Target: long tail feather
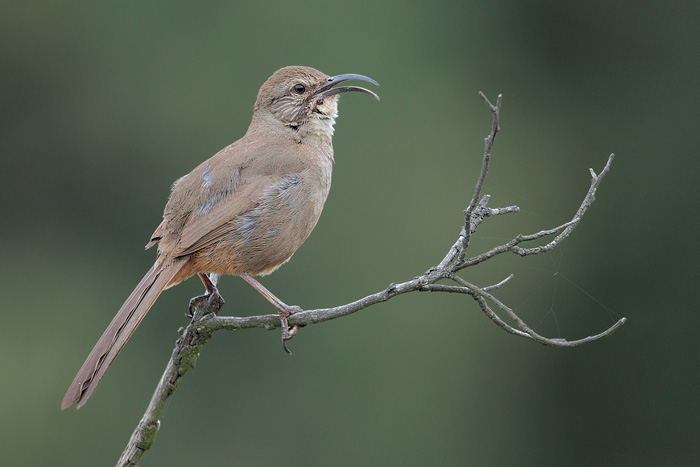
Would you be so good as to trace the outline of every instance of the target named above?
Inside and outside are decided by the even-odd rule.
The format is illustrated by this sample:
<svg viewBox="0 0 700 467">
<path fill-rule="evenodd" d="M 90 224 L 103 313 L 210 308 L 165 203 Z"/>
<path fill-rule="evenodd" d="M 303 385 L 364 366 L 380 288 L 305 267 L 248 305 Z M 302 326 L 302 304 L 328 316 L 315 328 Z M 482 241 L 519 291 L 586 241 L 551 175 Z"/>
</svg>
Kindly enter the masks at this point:
<svg viewBox="0 0 700 467">
<path fill-rule="evenodd" d="M 80 369 L 66 393 L 62 402 L 61 408 L 65 409 L 75 403 L 79 409 L 88 399 L 104 374 L 131 336 L 161 293 L 187 260 L 174 261 L 162 261 L 158 260 L 146 274 L 122 306 L 94 347 Z"/>
</svg>

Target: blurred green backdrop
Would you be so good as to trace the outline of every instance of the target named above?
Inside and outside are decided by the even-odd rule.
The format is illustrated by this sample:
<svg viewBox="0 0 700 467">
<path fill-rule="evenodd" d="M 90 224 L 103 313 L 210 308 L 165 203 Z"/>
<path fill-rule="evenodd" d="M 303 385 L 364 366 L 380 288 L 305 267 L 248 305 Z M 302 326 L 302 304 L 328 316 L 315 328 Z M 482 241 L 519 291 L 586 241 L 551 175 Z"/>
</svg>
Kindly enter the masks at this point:
<svg viewBox="0 0 700 467">
<path fill-rule="evenodd" d="M 141 249 L 158 224 L 171 182 L 246 132 L 258 87 L 275 69 L 292 64 L 310 65 L 330 74 L 358 72 L 379 80 L 381 103 L 362 95 L 344 96 L 336 130 L 334 187 L 317 229 L 291 262 L 263 282 L 286 302 L 310 308 L 342 304 L 419 274 L 440 260 L 455 239 L 476 175 L 491 117 L 476 93 L 504 94 L 502 125 L 486 189 L 493 206 L 519 204 L 521 214 L 489 220 L 479 232 L 473 251 L 569 220 L 589 185 L 588 167 L 600 172 L 610 151 L 618 156 L 581 228 L 556 252 L 540 258 L 503 257 L 464 276 L 484 286 L 515 272 L 515 280 L 498 294 L 541 334 L 576 338 L 599 332 L 623 315 L 630 321 L 611 338 L 574 349 L 549 349 L 502 332 L 465 296 L 405 295 L 347 318 L 304 329 L 292 343 L 293 358 L 281 352 L 278 332 L 250 331 L 215 335 L 167 408 L 162 429 L 142 465 L 696 465 L 700 462 L 697 267 L 698 197 L 700 6 L 697 2 L 436 2 L 432 1 L 256 2 L 3 2 L 0 16 L 2 204 L 2 363 L 0 451 L 6 465 L 113 465 L 143 411 L 171 351 L 189 298 L 202 292 L 194 279 L 163 294 L 83 410 L 60 412 L 59 403 L 77 369 L 108 322 L 155 257 Z M 271 313 L 271 307 L 241 279 L 226 277 L 219 288 L 228 302 L 222 312 L 239 315 Z"/>
</svg>

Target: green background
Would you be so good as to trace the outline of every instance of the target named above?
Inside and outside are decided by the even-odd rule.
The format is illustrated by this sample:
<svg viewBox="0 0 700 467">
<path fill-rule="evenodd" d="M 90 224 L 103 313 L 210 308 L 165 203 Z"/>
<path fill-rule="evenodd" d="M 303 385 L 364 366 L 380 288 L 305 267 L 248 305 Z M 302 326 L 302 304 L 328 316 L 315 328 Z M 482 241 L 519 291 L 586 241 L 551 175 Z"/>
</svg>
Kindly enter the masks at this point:
<svg viewBox="0 0 700 467">
<path fill-rule="evenodd" d="M 141 249 L 160 220 L 171 182 L 246 132 L 258 87 L 275 69 L 292 64 L 313 66 L 329 74 L 362 73 L 380 81 L 381 103 L 361 94 L 343 95 L 334 143 L 336 159 L 333 188 L 318 226 L 290 263 L 262 282 L 288 303 L 314 308 L 343 304 L 419 274 L 438 262 L 455 240 L 477 173 L 491 116 L 476 93 L 503 94 L 502 126 L 485 190 L 493 206 L 520 205 L 522 213 L 488 220 L 477 233 L 472 252 L 570 220 L 589 186 L 589 166 L 600 172 L 609 153 L 617 153 L 611 172 L 579 229 L 558 251 L 536 258 L 503 257 L 464 273 L 464 278 L 485 286 L 514 272 L 515 279 L 498 294 L 541 334 L 577 339 L 600 331 L 624 315 L 629 322 L 610 338 L 573 349 L 548 348 L 502 332 L 465 296 L 414 293 L 345 318 L 303 329 L 291 344 L 292 358 L 281 352 L 278 332 L 252 330 L 215 335 L 167 408 L 154 448 L 145 455 L 143 465 L 697 465 L 700 460 L 697 236 L 700 10 L 698 2 L 437 2 L 433 1 L 257 2 L 3 2 L 0 16 L 2 204 L 2 317 L 0 407 L 0 450 L 3 465 L 113 465 L 140 417 L 169 356 L 190 297 L 202 293 L 201 283 L 193 279 L 163 294 L 83 410 L 59 410 L 61 398 L 88 351 L 155 256 Z M 225 277 L 219 287 L 227 302 L 221 313 L 247 316 L 275 311 L 240 278 Z"/>
</svg>

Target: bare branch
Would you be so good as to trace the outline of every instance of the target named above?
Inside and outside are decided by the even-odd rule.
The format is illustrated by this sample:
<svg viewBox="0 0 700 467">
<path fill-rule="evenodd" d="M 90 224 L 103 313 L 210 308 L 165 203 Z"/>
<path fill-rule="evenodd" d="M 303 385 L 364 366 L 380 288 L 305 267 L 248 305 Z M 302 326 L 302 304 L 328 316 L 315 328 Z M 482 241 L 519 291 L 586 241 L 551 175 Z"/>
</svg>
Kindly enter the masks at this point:
<svg viewBox="0 0 700 467">
<path fill-rule="evenodd" d="M 491 153 L 496 136 L 500 130 L 499 119 L 500 108 L 502 100 L 502 94 L 498 95 L 495 107 L 480 90 L 479 95 L 485 101 L 491 112 L 493 119 L 491 132 L 485 139 L 485 145 L 484 154 L 482 160 L 482 167 L 479 176 L 477 180 L 472 198 L 467 208 L 464 212 L 465 220 L 465 235 L 462 241 L 462 247 L 458 257 L 458 262 L 462 261 L 469 245 L 470 238 L 473 232 L 470 227 L 472 226 L 472 216 L 477 206 L 477 201 L 481 195 L 482 188 L 487 174 L 490 161 Z M 488 198 L 484 201 L 488 203 Z"/>
<path fill-rule="evenodd" d="M 160 419 L 168 399 L 174 394 L 178 387 L 182 376 L 195 365 L 202 347 L 211 336 L 206 327 L 200 325 L 215 317 L 224 302 L 218 293 L 206 296 L 206 300 L 190 301 L 195 304 L 190 309 L 193 318 L 191 322 L 184 330 L 180 329 L 180 337 L 177 341 L 171 357 L 142 418 L 133 433 L 118 462 L 116 467 L 138 466 L 139 461 L 144 452 L 150 448 L 160 427 Z M 210 279 L 215 286 L 218 281 L 218 275 L 211 275 Z"/>
<path fill-rule="evenodd" d="M 570 341 L 560 338 L 547 338 L 538 334 L 527 325 L 514 311 L 488 292 L 473 285 L 458 276 L 452 276 L 451 278 L 460 284 L 469 289 L 469 294 L 473 296 L 479 303 L 485 313 L 495 322 L 509 332 L 525 337 L 529 338 L 544 345 L 563 347 L 570 347 L 593 341 L 594 340 L 611 335 L 616 329 L 626 322 L 626 318 L 622 318 L 609 328 L 598 334 L 581 339 Z M 508 314 L 522 332 L 516 330 L 509 326 L 498 317 L 485 302 L 485 300 L 492 302 L 500 309 Z"/>
<path fill-rule="evenodd" d="M 494 141 L 499 129 L 499 115 L 502 99 L 499 94 L 495 106 L 480 92 L 492 114 L 493 120 L 490 134 L 486 137 L 482 166 L 470 203 L 464 212 L 465 220 L 457 239 L 440 262 L 423 274 L 405 282 L 389 285 L 385 289 L 350 303 L 336 307 L 302 311 L 289 316 L 289 325 L 302 327 L 346 316 L 405 293 L 414 292 L 460 293 L 471 296 L 490 319 L 508 333 L 527 338 L 544 345 L 564 347 L 576 346 L 609 336 L 627 320 L 622 318 L 601 333 L 571 341 L 561 338 L 547 338 L 535 332 L 510 308 L 490 293 L 506 284 L 513 278 L 512 274 L 495 284 L 480 288 L 458 276 L 457 272 L 465 268 L 475 266 L 503 253 L 512 253 L 522 256 L 539 254 L 551 250 L 570 235 L 594 200 L 596 191 L 605 175 L 609 172 L 614 155 L 610 155 L 604 168 L 598 175 L 590 168 L 592 180 L 586 196 L 571 220 L 553 228 L 526 235 L 518 235 L 508 242 L 466 259 L 471 237 L 486 217 L 519 212 L 519 207 L 488 208 L 490 195 L 480 195 L 487 173 Z M 183 330 L 144 416 L 136 428 L 119 461 L 118 466 L 136 466 L 143 452 L 151 447 L 160 425 L 160 417 L 168 399 L 176 390 L 182 377 L 195 364 L 203 345 L 218 330 L 236 330 L 252 328 L 274 329 L 280 327 L 279 313 L 245 317 L 217 316 L 223 301 L 217 292 L 191 302 L 192 322 Z M 522 243 L 553 236 L 555 237 L 543 246 L 523 247 Z M 515 325 L 509 325 L 494 309 L 508 317 Z M 445 280 L 451 281 L 456 284 L 437 283 Z M 218 278 L 212 276 L 211 279 L 215 286 Z"/>
<path fill-rule="evenodd" d="M 520 208 L 517 206 L 507 206 L 509 207 L 501 208 L 489 208 L 487 211 L 487 216 L 492 216 L 505 214 L 514 213 L 520 212 Z"/>
<path fill-rule="evenodd" d="M 487 260 L 499 254 L 507 252 L 515 253 L 521 256 L 525 256 L 542 253 L 549 251 L 556 247 L 561 241 L 569 236 L 576 227 L 587 210 L 592 204 L 595 199 L 595 193 L 602 179 L 609 171 L 614 154 L 611 153 L 604 168 L 600 175 L 596 175 L 592 169 L 589 169 L 592 175 L 591 185 L 582 203 L 578 209 L 572 220 L 551 229 L 543 230 L 533 234 L 526 235 L 520 234 L 507 243 L 493 248 L 488 251 L 463 261 L 456 266 L 458 270 L 478 264 Z M 555 238 L 545 245 L 529 248 L 524 248 L 517 246 L 521 243 L 534 240 L 553 235 L 558 234 Z M 516 206 L 507 209 L 518 208 Z"/>
<path fill-rule="evenodd" d="M 505 284 L 509 281 L 514 277 L 514 274 L 510 274 L 510 275 L 501 281 L 496 284 L 489 286 L 483 287 L 482 289 L 483 291 L 487 291 L 495 289 L 500 287 Z"/>
<path fill-rule="evenodd" d="M 447 254 L 435 269 L 442 270 L 447 268 L 454 260 L 457 255 L 459 255 L 463 248 L 463 244 L 466 234 L 464 226 L 463 226 L 457 240 L 449 250 Z"/>
<path fill-rule="evenodd" d="M 516 335 L 524 337 L 530 337 L 527 333 L 515 329 L 511 326 L 506 323 L 495 313 L 491 309 L 483 298 L 477 295 L 474 297 L 477 302 L 486 315 L 496 324 L 507 332 Z"/>
</svg>

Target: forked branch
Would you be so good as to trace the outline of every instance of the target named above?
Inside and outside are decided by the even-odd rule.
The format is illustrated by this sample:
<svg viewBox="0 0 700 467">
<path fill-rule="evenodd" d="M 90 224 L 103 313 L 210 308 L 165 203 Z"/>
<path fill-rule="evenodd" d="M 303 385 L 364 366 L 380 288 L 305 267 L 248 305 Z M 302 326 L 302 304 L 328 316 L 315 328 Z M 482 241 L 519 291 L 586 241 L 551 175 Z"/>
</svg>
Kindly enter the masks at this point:
<svg viewBox="0 0 700 467">
<path fill-rule="evenodd" d="M 496 284 L 479 287 L 465 280 L 456 274 L 463 269 L 475 266 L 503 253 L 512 253 L 522 256 L 535 255 L 552 250 L 571 234 L 595 199 L 596 190 L 609 171 L 614 155 L 610 155 L 605 166 L 598 175 L 590 168 L 591 183 L 583 201 L 571 220 L 556 227 L 529 234 L 518 234 L 506 243 L 470 257 L 467 253 L 472 236 L 486 217 L 519 212 L 519 207 L 489 208 L 488 204 L 490 196 L 481 194 L 488 170 L 493 146 L 500 128 L 499 119 L 502 97 L 498 96 L 495 106 L 480 92 L 493 117 L 491 131 L 486 138 L 482 165 L 470 203 L 464 212 L 464 224 L 458 238 L 441 261 L 424 273 L 406 282 L 391 284 L 382 290 L 350 303 L 338 307 L 301 311 L 289 317 L 289 325 L 301 327 L 339 318 L 388 300 L 395 296 L 416 291 L 459 293 L 471 296 L 487 316 L 506 332 L 530 339 L 544 345 L 566 347 L 581 345 L 610 335 L 627 321 L 623 317 L 607 329 L 597 334 L 576 340 L 544 337 L 534 331 L 509 307 L 496 298 L 491 292 L 503 286 L 513 278 L 512 274 Z M 136 466 L 144 451 L 150 448 L 160 425 L 160 417 L 168 398 L 175 392 L 183 376 L 196 362 L 202 347 L 215 331 L 255 328 L 275 329 L 280 326 L 279 314 L 273 314 L 245 317 L 217 316 L 223 301 L 217 292 L 193 303 L 191 323 L 183 330 L 164 373 L 145 413 L 135 430 L 117 465 L 122 466 Z M 553 236 L 547 244 L 527 248 L 525 243 Z M 508 324 L 498 313 L 504 313 L 513 324 Z M 451 284 L 437 283 L 444 280 L 451 281 Z"/>
</svg>

